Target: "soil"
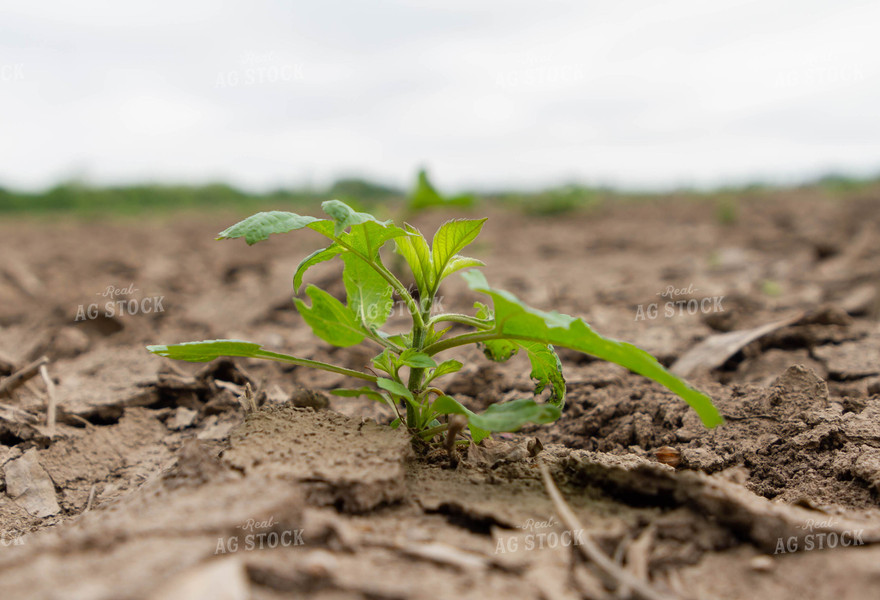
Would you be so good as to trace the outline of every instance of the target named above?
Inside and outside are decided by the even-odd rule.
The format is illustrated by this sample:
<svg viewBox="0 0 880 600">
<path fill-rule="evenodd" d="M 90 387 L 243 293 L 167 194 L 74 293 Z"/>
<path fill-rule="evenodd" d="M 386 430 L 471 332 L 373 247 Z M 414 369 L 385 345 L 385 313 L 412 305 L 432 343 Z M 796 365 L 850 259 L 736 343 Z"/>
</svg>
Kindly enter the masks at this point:
<svg viewBox="0 0 880 600">
<path fill-rule="evenodd" d="M 440 449 L 413 447 L 404 433 L 389 428 L 391 410 L 366 400 L 328 396 L 329 389 L 353 383 L 341 375 L 243 359 L 200 364 L 174 363 L 148 354 L 143 345 L 217 338 L 247 339 L 298 356 L 364 369 L 374 352 L 369 348 L 334 349 L 313 337 L 291 303 L 291 277 L 299 261 L 322 243 L 317 235 L 290 234 L 256 245 L 212 241 L 238 214 L 93 222 L 18 218 L 0 223 L 0 386 L 25 365 L 44 356 L 57 403 L 55 425 L 46 423 L 49 392 L 39 374 L 0 398 L 0 597 L 39 598 L 583 598 L 634 597 L 581 558 L 541 480 L 540 465 L 546 465 L 584 530 L 608 556 L 670 598 L 870 598 L 880 585 L 880 195 L 834 201 L 805 192 L 781 192 L 739 204 L 735 219 L 719 219 L 715 204 L 680 198 L 614 205 L 540 218 L 494 207 L 478 210 L 490 219 L 470 254 L 485 261 L 487 279 L 535 306 L 583 316 L 599 333 L 638 344 L 712 396 L 727 424 L 707 431 L 690 408 L 660 386 L 608 363 L 560 349 L 569 392 L 562 420 L 463 448 L 455 461 Z M 496 365 L 473 348 L 450 353 L 467 365 L 444 389 L 474 410 L 532 393 L 525 357 Z M 477 298 L 454 276 L 440 301 L 442 310 L 469 311 Z M 329 262 L 310 271 L 307 279 L 343 298 L 338 265 Z M 428 232 L 452 213 L 419 216 L 415 223 Z M 124 299 L 124 313 L 106 314 L 104 303 Z M 398 306 L 391 326 L 406 322 Z"/>
</svg>

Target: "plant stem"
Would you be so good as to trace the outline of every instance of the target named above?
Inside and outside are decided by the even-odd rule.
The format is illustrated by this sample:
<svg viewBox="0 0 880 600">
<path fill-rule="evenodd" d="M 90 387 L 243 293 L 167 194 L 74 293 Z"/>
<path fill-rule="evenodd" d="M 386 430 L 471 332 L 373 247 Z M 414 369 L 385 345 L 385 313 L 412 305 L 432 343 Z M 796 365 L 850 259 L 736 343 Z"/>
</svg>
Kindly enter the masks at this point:
<svg viewBox="0 0 880 600">
<path fill-rule="evenodd" d="M 413 314 L 412 345 L 413 348 L 420 351 L 424 346 L 427 334 L 430 326 L 425 324 L 428 319 L 433 301 L 433 297 L 429 297 L 421 299 L 422 306 L 418 314 L 419 320 Z M 420 398 L 422 394 L 422 389 L 424 378 L 425 368 L 417 367 L 411 367 L 407 386 L 409 390 L 415 398 Z M 418 426 L 417 422 L 421 415 L 416 416 L 414 408 L 412 411 L 408 408 L 407 414 L 409 419 L 411 413 L 416 424 L 412 426 Z"/>
<path fill-rule="evenodd" d="M 408 429 L 415 430 L 417 426 L 417 416 L 414 408 L 410 403 L 406 403 L 406 420 Z"/>
<path fill-rule="evenodd" d="M 377 380 L 376 376 L 318 361 L 307 359 L 298 358 L 287 355 L 263 350 L 260 350 L 254 354 L 260 358 L 282 362 L 319 369 L 340 374 L 373 382 Z"/>
<path fill-rule="evenodd" d="M 389 271 L 382 265 L 377 265 L 377 270 L 392 286 L 399 296 L 403 299 L 415 322 L 418 322 L 421 326 L 425 327 L 425 322 L 419 308 L 418 304 L 404 285 Z"/>
<path fill-rule="evenodd" d="M 418 398 L 423 378 L 424 368 L 411 367 L 407 387 L 414 397 Z M 424 344 L 426 330 L 424 326 L 416 323 L 414 318 L 412 334 L 412 347 L 419 351 Z M 412 428 L 417 428 L 415 410 L 408 402 L 407 407 L 407 417 L 408 425 Z"/>
<path fill-rule="evenodd" d="M 500 339 L 510 338 L 511 336 L 498 333 L 494 331 L 482 331 L 464 334 L 434 343 L 423 349 L 421 351 L 430 356 L 442 351 L 455 347 L 469 344 Z"/>
<path fill-rule="evenodd" d="M 384 348 L 386 348 L 399 355 L 404 350 L 395 344 L 384 338 L 375 330 L 368 327 L 365 327 L 370 334 L 366 337 Z"/>
<path fill-rule="evenodd" d="M 428 325 L 433 325 L 440 322 L 452 322 L 467 325 L 475 328 L 484 330 L 493 328 L 495 323 L 491 320 L 485 320 L 460 314 L 450 313 L 443 313 L 435 316 L 428 321 Z"/>
<path fill-rule="evenodd" d="M 390 406 L 396 415 L 398 420 L 402 422 L 402 418 L 400 414 L 399 410 L 397 406 L 391 398 L 383 395 L 383 397 L 388 405 Z"/>
<path fill-rule="evenodd" d="M 416 350 L 421 351 L 424 346 L 428 330 L 431 325 L 424 325 L 430 312 L 433 298 L 422 299 L 424 306 L 420 315 L 422 318 L 420 323 L 414 319 L 412 334 L 412 347 Z M 421 390 L 422 380 L 425 368 L 411 368 L 408 386 L 411 392 L 415 394 Z"/>
<path fill-rule="evenodd" d="M 500 333 L 496 330 L 491 331 L 475 332 L 464 334 L 444 340 L 439 341 L 424 348 L 422 352 L 430 356 L 454 347 L 494 340 L 513 340 L 535 342 L 547 344 L 547 340 L 543 338 L 517 334 Z"/>
<path fill-rule="evenodd" d="M 418 434 L 427 440 L 436 435 L 448 429 L 448 424 L 443 424 L 423 431 Z"/>
</svg>

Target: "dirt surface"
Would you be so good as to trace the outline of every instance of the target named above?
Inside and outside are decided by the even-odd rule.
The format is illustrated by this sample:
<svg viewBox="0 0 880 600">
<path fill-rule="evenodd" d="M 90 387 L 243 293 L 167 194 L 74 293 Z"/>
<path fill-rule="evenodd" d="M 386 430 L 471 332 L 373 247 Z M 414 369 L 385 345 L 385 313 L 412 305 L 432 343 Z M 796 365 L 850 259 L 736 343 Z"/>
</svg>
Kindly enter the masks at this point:
<svg viewBox="0 0 880 600">
<path fill-rule="evenodd" d="M 370 348 L 334 349 L 316 340 L 292 307 L 291 277 L 299 261 L 322 244 L 318 234 L 277 236 L 253 247 L 212 239 L 238 216 L 93 223 L 19 220 L 0 223 L 0 391 L 0 435 L 0 598 L 19 598 L 607 598 L 631 595 L 578 554 L 578 535 L 563 523 L 541 480 L 540 465 L 546 465 L 585 532 L 611 559 L 670 598 L 871 598 L 880 583 L 880 196 L 839 201 L 783 192 L 763 201 L 744 202 L 722 220 L 714 203 L 679 199 L 613 206 L 541 219 L 495 209 L 471 254 L 485 261 L 488 280 L 536 306 L 582 316 L 600 333 L 636 343 L 712 396 L 728 423 L 708 432 L 689 408 L 665 389 L 615 366 L 560 349 L 569 390 L 563 419 L 464 449 L 455 467 L 443 451 L 412 447 L 405 435 L 389 428 L 390 409 L 366 400 L 327 396 L 327 390 L 352 383 L 341 375 L 249 360 L 219 360 L 206 365 L 177 364 L 148 354 L 143 345 L 215 338 L 247 339 L 298 356 L 364 369 L 375 352 Z M 530 394 L 527 359 L 489 364 L 476 347 L 451 354 L 467 364 L 445 389 L 474 410 Z M 39 373 L 16 388 L 10 376 L 43 356 L 57 406 L 55 424 L 46 423 L 50 392 Z M 442 310 L 468 311 L 478 298 L 453 276 L 440 302 Z M 316 266 L 306 278 L 343 297 L 338 264 Z M 432 214 L 415 220 L 426 231 L 452 215 Z M 107 314 L 105 303 L 120 300 L 126 314 Z M 391 323 L 406 323 L 399 306 Z"/>
</svg>

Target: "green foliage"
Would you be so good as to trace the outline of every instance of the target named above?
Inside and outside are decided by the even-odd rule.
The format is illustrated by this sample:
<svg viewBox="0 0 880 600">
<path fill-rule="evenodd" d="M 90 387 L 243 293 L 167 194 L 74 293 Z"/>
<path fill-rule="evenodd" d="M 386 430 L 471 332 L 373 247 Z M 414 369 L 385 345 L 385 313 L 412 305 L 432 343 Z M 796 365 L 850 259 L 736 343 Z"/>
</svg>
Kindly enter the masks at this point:
<svg viewBox="0 0 880 600">
<path fill-rule="evenodd" d="M 122 187 L 95 187 L 78 181 L 61 184 L 43 192 L 29 193 L 8 191 L 0 195 L 0 213 L 24 213 L 41 214 L 62 213 L 88 216 L 131 215 L 147 212 L 152 214 L 209 207 L 213 210 L 224 209 L 236 209 L 253 211 L 266 202 L 304 205 L 314 195 L 304 191 L 277 191 L 261 195 L 250 194 L 223 184 L 214 184 L 196 187 L 182 186 L 138 185 Z"/>
<path fill-rule="evenodd" d="M 780 283 L 777 281 L 769 279 L 765 279 L 760 283 L 761 292 L 765 295 L 773 298 L 780 297 L 783 293 L 783 289 Z"/>
<path fill-rule="evenodd" d="M 380 201 L 388 198 L 402 195 L 401 191 L 393 188 L 358 178 L 347 178 L 338 180 L 330 187 L 327 193 L 330 197 L 337 198 L 350 198 L 362 201 Z"/>
<path fill-rule="evenodd" d="M 719 198 L 716 203 L 716 218 L 719 224 L 727 226 L 733 225 L 737 223 L 739 219 L 739 208 L 736 198 L 725 195 Z"/>
<path fill-rule="evenodd" d="M 356 210 L 337 199 L 322 204 L 327 219 L 280 211 L 262 212 L 245 219 L 222 232 L 217 239 L 243 238 L 249 245 L 267 239 L 270 235 L 308 228 L 328 238 L 331 244 L 305 258 L 294 273 L 293 286 L 298 294 L 308 267 L 339 257 L 343 266 L 342 278 L 346 292 L 345 303 L 312 284 L 304 292 L 311 304 L 299 297 L 293 298 L 297 309 L 314 334 L 331 345 L 346 347 L 367 341 L 382 349 L 372 360 L 373 374 L 263 350 L 260 345 L 236 340 L 219 340 L 147 347 L 154 354 L 178 360 L 205 362 L 221 356 L 261 358 L 328 370 L 371 382 L 375 387 L 334 390 L 340 396 L 363 395 L 388 405 L 398 414 L 393 426 L 404 424 L 412 434 L 430 440 L 447 428 L 440 420 L 451 414 L 465 415 L 472 438 L 477 442 L 493 432 L 516 431 L 527 423 L 544 424 L 560 419 L 565 399 L 565 381 L 554 345 L 571 348 L 621 365 L 663 384 L 691 405 L 709 428 L 722 422 L 710 399 L 664 369 L 652 356 L 634 346 L 599 336 L 583 320 L 553 311 L 547 312 L 532 308 L 508 292 L 491 288 L 481 272 L 471 269 L 462 273 L 470 288 L 491 298 L 492 306 L 477 302 L 475 314 L 432 314 L 431 307 L 443 280 L 459 270 L 484 265 L 481 261 L 460 254 L 478 237 L 486 219 L 449 220 L 436 231 L 431 243 L 411 225 L 403 228 Z M 535 396 L 492 405 L 481 414 L 474 413 L 434 385 L 437 380 L 460 370 L 463 364 L 453 358 L 437 363 L 436 354 L 467 344 L 478 344 L 490 360 L 506 361 L 521 353 L 529 358 Z M 380 249 L 391 240 L 412 273 L 419 292 L 419 302 L 383 264 Z M 410 331 L 391 333 L 380 330 L 388 318 L 395 293 L 406 305 L 413 323 Z M 443 323 L 466 327 L 468 332 L 448 336 L 451 326 L 439 327 Z"/>
<path fill-rule="evenodd" d="M 429 180 L 426 170 L 423 169 L 418 172 L 416 184 L 407 201 L 406 211 L 410 213 L 417 213 L 424 210 L 433 208 L 442 207 L 470 208 L 475 204 L 476 200 L 472 195 L 461 195 L 450 197 L 443 197 L 434 187 Z"/>
<path fill-rule="evenodd" d="M 433 298 L 441 281 L 449 275 L 461 269 L 471 266 L 483 266 L 482 261 L 457 254 L 477 237 L 486 219 L 479 220 L 453 220 L 442 225 L 435 234 L 432 246 L 428 246 L 426 239 L 414 228 L 407 226 L 408 235 L 396 238 L 397 251 L 409 265 L 414 277 L 420 293 L 420 298 Z"/>
<path fill-rule="evenodd" d="M 347 307 L 329 293 L 313 285 L 309 285 L 305 292 L 313 302 L 310 308 L 301 298 L 295 298 L 294 301 L 298 311 L 315 334 L 326 342 L 339 347 L 348 347 L 361 343 L 368 334 L 353 305 L 356 301 L 351 301 Z"/>
<path fill-rule="evenodd" d="M 582 320 L 555 311 L 545 312 L 528 306 L 509 292 L 490 288 L 482 272 L 471 270 L 463 274 L 470 288 L 489 295 L 494 303 L 494 325 L 490 331 L 480 334 L 488 340 L 495 339 L 518 341 L 528 341 L 567 347 L 623 366 L 634 372 L 650 378 L 671 390 L 692 406 L 708 428 L 723 422 L 709 398 L 669 372 L 648 353 L 630 344 L 603 337 L 595 332 Z M 444 350 L 450 344 L 442 341 L 425 350 L 429 353 Z"/>
<path fill-rule="evenodd" d="M 877 180 L 876 176 L 873 180 L 851 176 L 839 173 L 829 173 L 819 178 L 815 184 L 819 188 L 832 193 L 847 193 L 858 192 L 868 188 L 870 183 L 875 183 Z"/>
<path fill-rule="evenodd" d="M 422 212 L 438 208 L 471 209 L 479 199 L 473 195 L 444 196 L 435 189 L 425 171 L 420 171 L 409 193 L 387 186 L 357 178 L 342 179 L 323 189 L 308 187 L 272 190 L 265 193 L 254 193 L 220 183 L 197 186 L 144 184 L 138 185 L 102 187 L 79 181 L 64 182 L 44 191 L 28 192 L 0 188 L 0 214 L 71 214 L 104 218 L 117 215 L 159 214 L 198 210 L 256 212 L 266 207 L 291 207 L 308 212 L 322 200 L 341 198 L 350 206 L 370 212 L 383 209 L 394 213 L 398 206 L 398 221 L 406 221 Z M 656 201 L 669 197 L 669 193 L 632 193 L 605 187 L 591 187 L 573 184 L 531 192 L 499 190 L 491 194 L 482 194 L 481 200 L 495 201 L 505 207 L 515 207 L 532 216 L 553 216 L 575 211 L 589 211 L 608 203 Z M 880 188 L 878 175 L 857 177 L 840 174 L 830 174 L 791 189 L 796 190 L 818 190 L 833 198 L 861 196 Z M 783 188 L 766 184 L 756 183 L 705 191 L 679 192 L 697 200 L 723 204 L 726 197 L 766 199 Z M 719 213 L 718 218 L 722 222 L 728 217 Z"/>
<path fill-rule="evenodd" d="M 527 215 L 545 217 L 562 215 L 578 210 L 589 210 L 597 208 L 603 203 L 603 196 L 610 194 L 601 190 L 575 185 L 568 185 L 562 187 L 550 189 L 529 194 L 521 194 L 517 193 L 505 195 L 507 201 L 520 206 Z"/>
</svg>

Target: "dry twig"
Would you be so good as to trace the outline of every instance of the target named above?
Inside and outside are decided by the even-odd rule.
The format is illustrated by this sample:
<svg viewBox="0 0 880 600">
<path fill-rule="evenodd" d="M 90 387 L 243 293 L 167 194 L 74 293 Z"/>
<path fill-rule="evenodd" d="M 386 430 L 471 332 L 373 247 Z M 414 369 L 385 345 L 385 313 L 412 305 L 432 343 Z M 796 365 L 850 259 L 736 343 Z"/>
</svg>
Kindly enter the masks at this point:
<svg viewBox="0 0 880 600">
<path fill-rule="evenodd" d="M 37 417 L 28 412 L 16 407 L 6 404 L 0 403 L 0 419 L 7 420 L 13 422 L 33 424 L 38 421 Z"/>
<path fill-rule="evenodd" d="M 48 398 L 47 415 L 46 422 L 49 438 L 54 437 L 55 433 L 56 415 L 57 403 L 55 389 L 55 385 L 49 374 L 45 364 L 41 364 L 39 370 L 41 377 L 46 385 Z"/>
<path fill-rule="evenodd" d="M 576 546 L 585 558 L 593 563 L 606 575 L 618 583 L 618 588 L 624 587 L 632 591 L 636 596 L 645 600 L 677 600 L 677 596 L 666 594 L 654 589 L 648 582 L 636 577 L 616 564 L 602 551 L 586 531 L 565 501 L 555 484 L 546 466 L 542 462 L 539 466 L 545 487 L 553 503 L 557 513 L 563 525 L 571 531 L 578 531 L 584 533 L 578 538 L 580 543 Z"/>
<path fill-rule="evenodd" d="M 39 372 L 40 367 L 48 363 L 48 358 L 43 356 L 23 367 L 5 379 L 0 384 L 0 396 L 8 396 L 16 389 L 25 383 L 29 379 L 35 376 Z"/>
<path fill-rule="evenodd" d="M 96 486 L 94 483 L 91 487 L 86 506 L 83 512 L 83 514 L 87 512 L 91 509 L 96 493 Z"/>
</svg>

